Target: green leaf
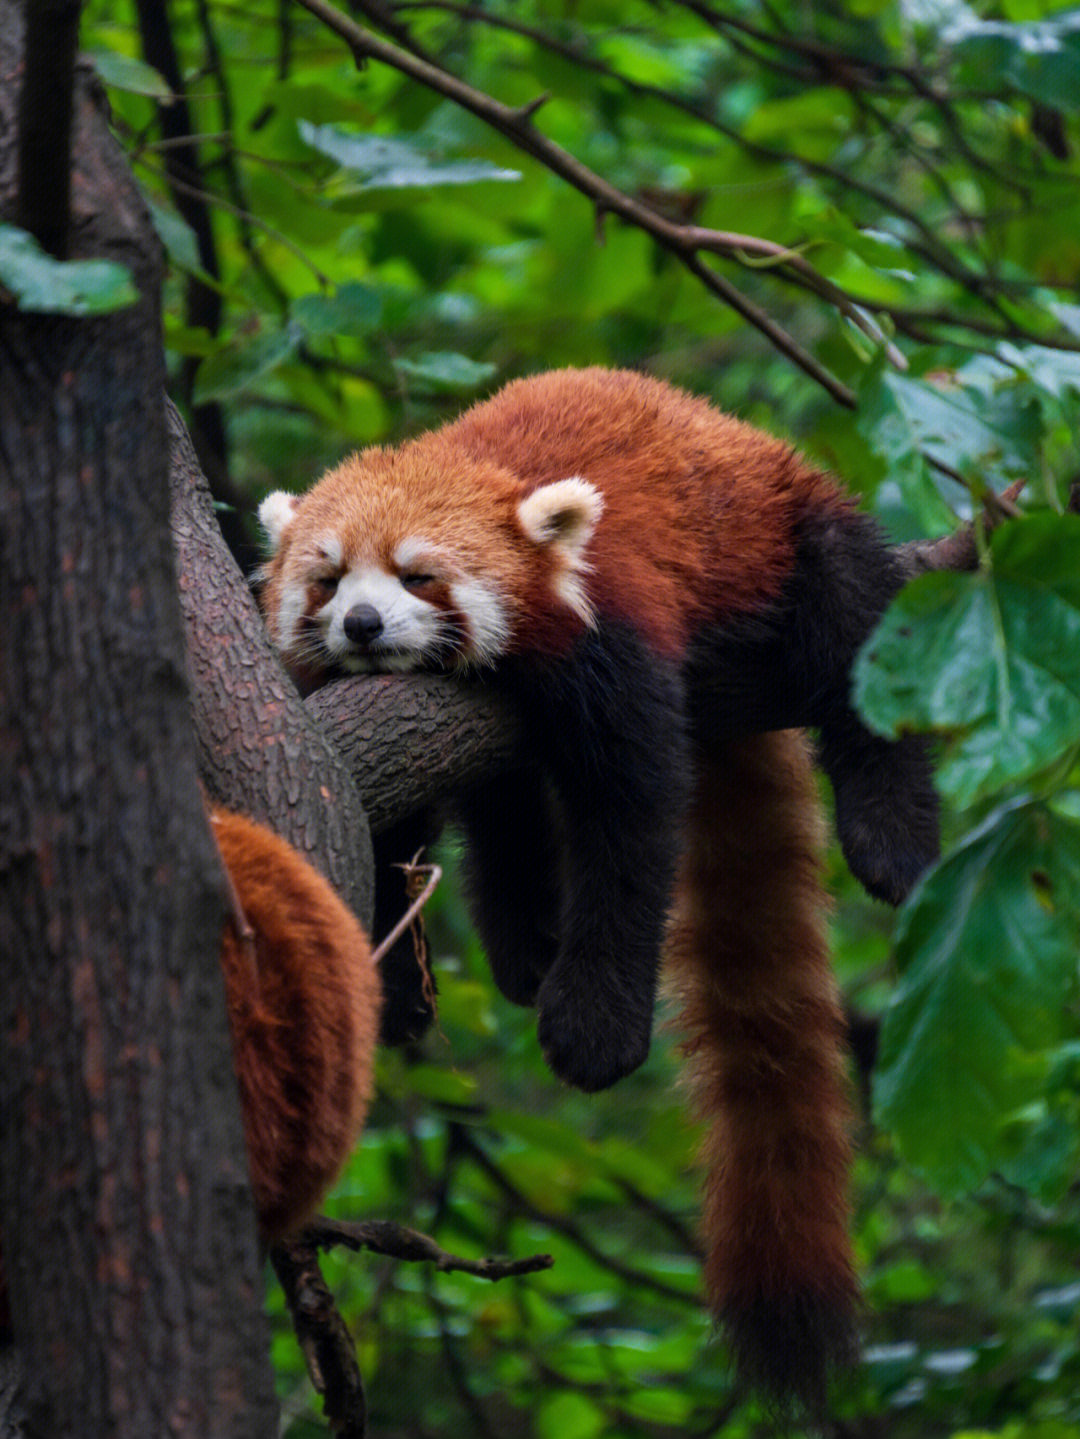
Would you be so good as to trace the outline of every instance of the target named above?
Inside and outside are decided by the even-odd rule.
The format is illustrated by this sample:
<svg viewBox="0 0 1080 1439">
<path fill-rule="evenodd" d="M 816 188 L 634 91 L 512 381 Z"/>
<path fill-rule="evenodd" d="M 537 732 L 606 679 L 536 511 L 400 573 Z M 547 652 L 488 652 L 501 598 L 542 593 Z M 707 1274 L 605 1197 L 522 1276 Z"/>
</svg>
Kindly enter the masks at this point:
<svg viewBox="0 0 1080 1439">
<path fill-rule="evenodd" d="M 964 806 L 1008 782 L 1031 777 L 1080 742 L 1080 517 L 1045 513 L 1001 526 L 991 539 L 992 571 L 973 574 L 937 573 L 920 576 L 902 592 L 864 645 L 853 670 L 856 702 L 873 727 L 894 736 L 909 728 L 935 731 L 951 740 L 937 776 L 943 790 Z"/>
<path fill-rule="evenodd" d="M 176 212 L 149 200 L 149 206 L 154 226 L 171 260 L 182 268 L 194 273 L 204 274 L 199 257 L 197 240 L 194 232 L 185 220 Z"/>
<path fill-rule="evenodd" d="M 878 1121 L 895 1130 L 901 1151 L 945 1193 L 953 1195 L 975 1188 L 1008 1153 L 1002 1126 L 1011 1114 L 1038 1094 L 1041 1069 L 1024 1062 L 1025 1056 L 1050 1048 L 1059 1037 L 1066 1002 L 1075 983 L 1077 939 L 1074 890 L 1060 881 L 1080 864 L 1080 826 L 1039 806 L 1014 804 L 996 812 L 921 882 L 902 914 L 895 948 L 903 973 L 883 1021 L 880 1068 L 873 1088 Z"/>
<path fill-rule="evenodd" d="M 977 480 L 984 480 L 987 470 L 995 464 L 1010 474 L 1033 469 L 1041 430 L 1037 403 L 1031 397 L 1004 387 L 1000 393 L 987 394 L 956 381 L 950 384 L 936 383 L 887 372 L 881 378 L 910 433 L 912 444 L 932 459 Z"/>
<path fill-rule="evenodd" d="M 396 370 L 431 392 L 456 392 L 473 390 L 491 378 L 496 373 L 496 366 L 488 363 L 475 362 L 463 355 L 452 352 L 429 352 L 420 355 L 416 360 L 397 359 L 393 362 Z"/>
<path fill-rule="evenodd" d="M 536 1433 L 539 1439 L 593 1439 L 603 1431 L 605 1424 L 603 1413 L 591 1400 L 582 1395 L 569 1392 L 563 1392 L 542 1401 L 536 1414 Z"/>
<path fill-rule="evenodd" d="M 59 261 L 48 255 L 28 232 L 12 225 L 0 224 L 0 286 L 14 297 L 18 309 L 29 312 L 56 313 L 79 316 L 107 313 L 137 303 L 139 295 L 127 267 L 115 262 L 102 259 Z"/>
<path fill-rule="evenodd" d="M 378 324 L 382 313 L 382 298 L 378 291 L 368 286 L 357 283 L 348 283 L 340 286 L 333 295 L 311 294 L 302 296 L 293 303 L 291 310 L 292 317 L 313 337 L 322 338 L 366 332 Z"/>
<path fill-rule="evenodd" d="M 521 179 L 520 172 L 504 169 L 482 159 L 452 160 L 433 159 L 429 144 L 400 136 L 391 137 L 348 132 L 332 125 L 314 125 L 307 121 L 299 121 L 299 132 L 304 141 L 315 150 L 333 160 L 348 172 L 347 178 L 333 191 L 335 200 L 369 191 L 420 189 L 449 185 L 464 185 L 487 181 L 516 181 Z"/>
<path fill-rule="evenodd" d="M 174 98 L 173 93 L 162 75 L 155 69 L 140 59 L 108 49 L 100 48 L 87 52 L 103 82 L 111 87 L 164 102 L 171 102 Z"/>
<path fill-rule="evenodd" d="M 1015 24 L 997 20 L 982 20 L 969 13 L 944 30 L 942 38 L 952 49 L 959 79 L 985 92 L 997 94 L 1012 89 L 1067 113 L 1080 112 L 1080 11 L 1072 10 L 1054 17 Z"/>
<path fill-rule="evenodd" d="M 267 374 L 293 354 L 303 338 L 303 330 L 294 322 L 290 322 L 280 330 L 259 334 L 244 343 L 234 343 L 221 349 L 201 363 L 196 374 L 193 398 L 196 405 L 230 396 L 250 387 L 255 381 Z"/>
</svg>

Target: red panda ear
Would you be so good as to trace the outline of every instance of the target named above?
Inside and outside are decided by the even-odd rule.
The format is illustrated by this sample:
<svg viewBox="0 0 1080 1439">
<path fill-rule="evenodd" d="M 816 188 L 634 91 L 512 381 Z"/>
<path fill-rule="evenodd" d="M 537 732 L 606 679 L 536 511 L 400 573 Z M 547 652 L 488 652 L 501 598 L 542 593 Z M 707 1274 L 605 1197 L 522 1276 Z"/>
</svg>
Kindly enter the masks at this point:
<svg viewBox="0 0 1080 1439">
<path fill-rule="evenodd" d="M 583 552 L 594 531 L 603 508 L 603 497 L 596 487 L 581 477 L 572 477 L 541 486 L 519 503 L 518 518 L 527 536 L 538 545 L 552 547 L 570 568 L 579 568 L 583 561 Z"/>
<path fill-rule="evenodd" d="M 258 518 L 266 539 L 269 553 L 273 555 L 280 546 L 283 535 L 291 523 L 300 497 L 281 491 L 275 491 L 266 497 L 258 507 Z"/>
<path fill-rule="evenodd" d="M 604 505 L 602 493 L 582 477 L 572 477 L 541 486 L 519 503 L 517 512 L 519 521 L 527 537 L 538 546 L 547 550 L 554 562 L 553 588 L 558 596 L 588 625 L 595 625 L 595 615 L 584 582 L 584 573 L 589 567 L 585 557 L 586 546 L 594 531 Z"/>
</svg>

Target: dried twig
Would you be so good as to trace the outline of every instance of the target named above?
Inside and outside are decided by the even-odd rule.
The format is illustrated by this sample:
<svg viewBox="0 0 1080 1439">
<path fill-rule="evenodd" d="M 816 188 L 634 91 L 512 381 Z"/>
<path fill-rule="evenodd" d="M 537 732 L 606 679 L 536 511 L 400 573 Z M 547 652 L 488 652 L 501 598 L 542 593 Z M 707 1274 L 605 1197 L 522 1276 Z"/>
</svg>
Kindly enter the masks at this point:
<svg viewBox="0 0 1080 1439">
<path fill-rule="evenodd" d="M 540 1254 L 518 1259 L 492 1256 L 471 1260 L 447 1252 L 428 1236 L 390 1221 L 381 1220 L 361 1222 L 340 1221 L 320 1216 L 304 1228 L 302 1238 L 305 1244 L 322 1249 L 342 1246 L 358 1251 L 365 1249 L 404 1261 L 433 1263 L 439 1272 L 461 1272 L 492 1281 L 538 1272 L 553 1267 L 552 1255 Z"/>
<path fill-rule="evenodd" d="M 415 879 L 427 876 L 427 882 L 415 896 L 406 911 L 373 952 L 372 958 L 377 965 L 403 933 L 419 919 L 422 910 L 433 894 L 442 877 L 442 869 L 438 864 L 419 865 L 415 858 L 410 864 L 400 866 L 405 870 L 408 884 L 412 885 Z"/>
</svg>

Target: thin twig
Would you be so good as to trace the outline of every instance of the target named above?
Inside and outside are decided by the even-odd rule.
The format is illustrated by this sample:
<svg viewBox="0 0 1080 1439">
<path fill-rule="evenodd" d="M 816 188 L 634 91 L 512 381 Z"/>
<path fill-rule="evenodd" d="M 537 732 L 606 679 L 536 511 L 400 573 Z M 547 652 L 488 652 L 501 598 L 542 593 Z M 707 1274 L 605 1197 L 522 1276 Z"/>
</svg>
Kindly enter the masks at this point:
<svg viewBox="0 0 1080 1439">
<path fill-rule="evenodd" d="M 446 1252 L 429 1236 L 389 1221 L 340 1221 L 319 1215 L 304 1228 L 303 1242 L 321 1250 L 341 1246 L 357 1251 L 368 1249 L 375 1253 L 411 1262 L 431 1262 L 439 1272 L 460 1272 L 495 1282 L 507 1278 L 538 1272 L 552 1267 L 554 1261 L 551 1255 L 539 1254 L 520 1259 L 492 1256 L 471 1260 Z"/>
<path fill-rule="evenodd" d="M 427 882 L 423 889 L 414 899 L 406 911 L 373 952 L 373 960 L 377 964 L 400 937 L 415 921 L 434 892 L 442 878 L 442 869 L 437 863 L 424 866 L 417 865 L 415 861 L 410 866 L 404 866 L 410 879 L 415 874 L 419 875 L 428 874 Z"/>
<path fill-rule="evenodd" d="M 978 568 L 978 546 L 975 533 L 976 523 L 981 524 L 985 534 L 1003 519 L 1017 517 L 1020 513 L 1015 502 L 1027 482 L 1020 478 L 999 495 L 989 491 L 984 500 L 985 514 L 937 540 L 920 539 L 895 546 L 891 551 L 908 579 L 928 571 L 945 570 L 968 571 Z"/>
</svg>

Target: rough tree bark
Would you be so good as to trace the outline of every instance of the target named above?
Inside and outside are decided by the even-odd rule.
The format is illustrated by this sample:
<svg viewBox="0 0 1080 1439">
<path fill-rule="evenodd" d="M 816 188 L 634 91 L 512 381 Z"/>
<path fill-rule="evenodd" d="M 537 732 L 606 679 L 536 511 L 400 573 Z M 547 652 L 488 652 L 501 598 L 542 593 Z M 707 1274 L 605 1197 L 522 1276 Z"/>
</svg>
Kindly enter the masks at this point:
<svg viewBox="0 0 1080 1439">
<path fill-rule="evenodd" d="M 209 489 L 180 416 L 170 402 L 167 408 L 171 447 L 169 473 L 172 518 L 200 768 L 209 794 L 220 804 L 247 813 L 287 839 L 328 877 L 366 925 L 370 922 L 372 899 L 371 848 L 367 822 L 345 761 L 311 717 L 273 651 L 250 590 L 225 544 L 212 507 Z"/>
<path fill-rule="evenodd" d="M 168 513 L 159 302 L 160 256 L 144 205 L 104 126 L 95 88 L 83 76 L 77 88 L 71 255 L 119 258 L 131 267 L 143 298 L 136 308 L 94 320 L 17 313 L 7 306 L 0 315 L 0 610 L 8 625 L 0 649 L 0 1007 L 0 1216 L 16 1334 L 30 1391 L 31 1432 L 52 1435 L 259 1435 L 277 1432 L 260 1272 L 218 955 L 224 908 L 224 885 L 197 784 Z M 16 102 L 25 65 L 19 5 L 0 0 L 0 216 L 13 213 Z"/>
</svg>

